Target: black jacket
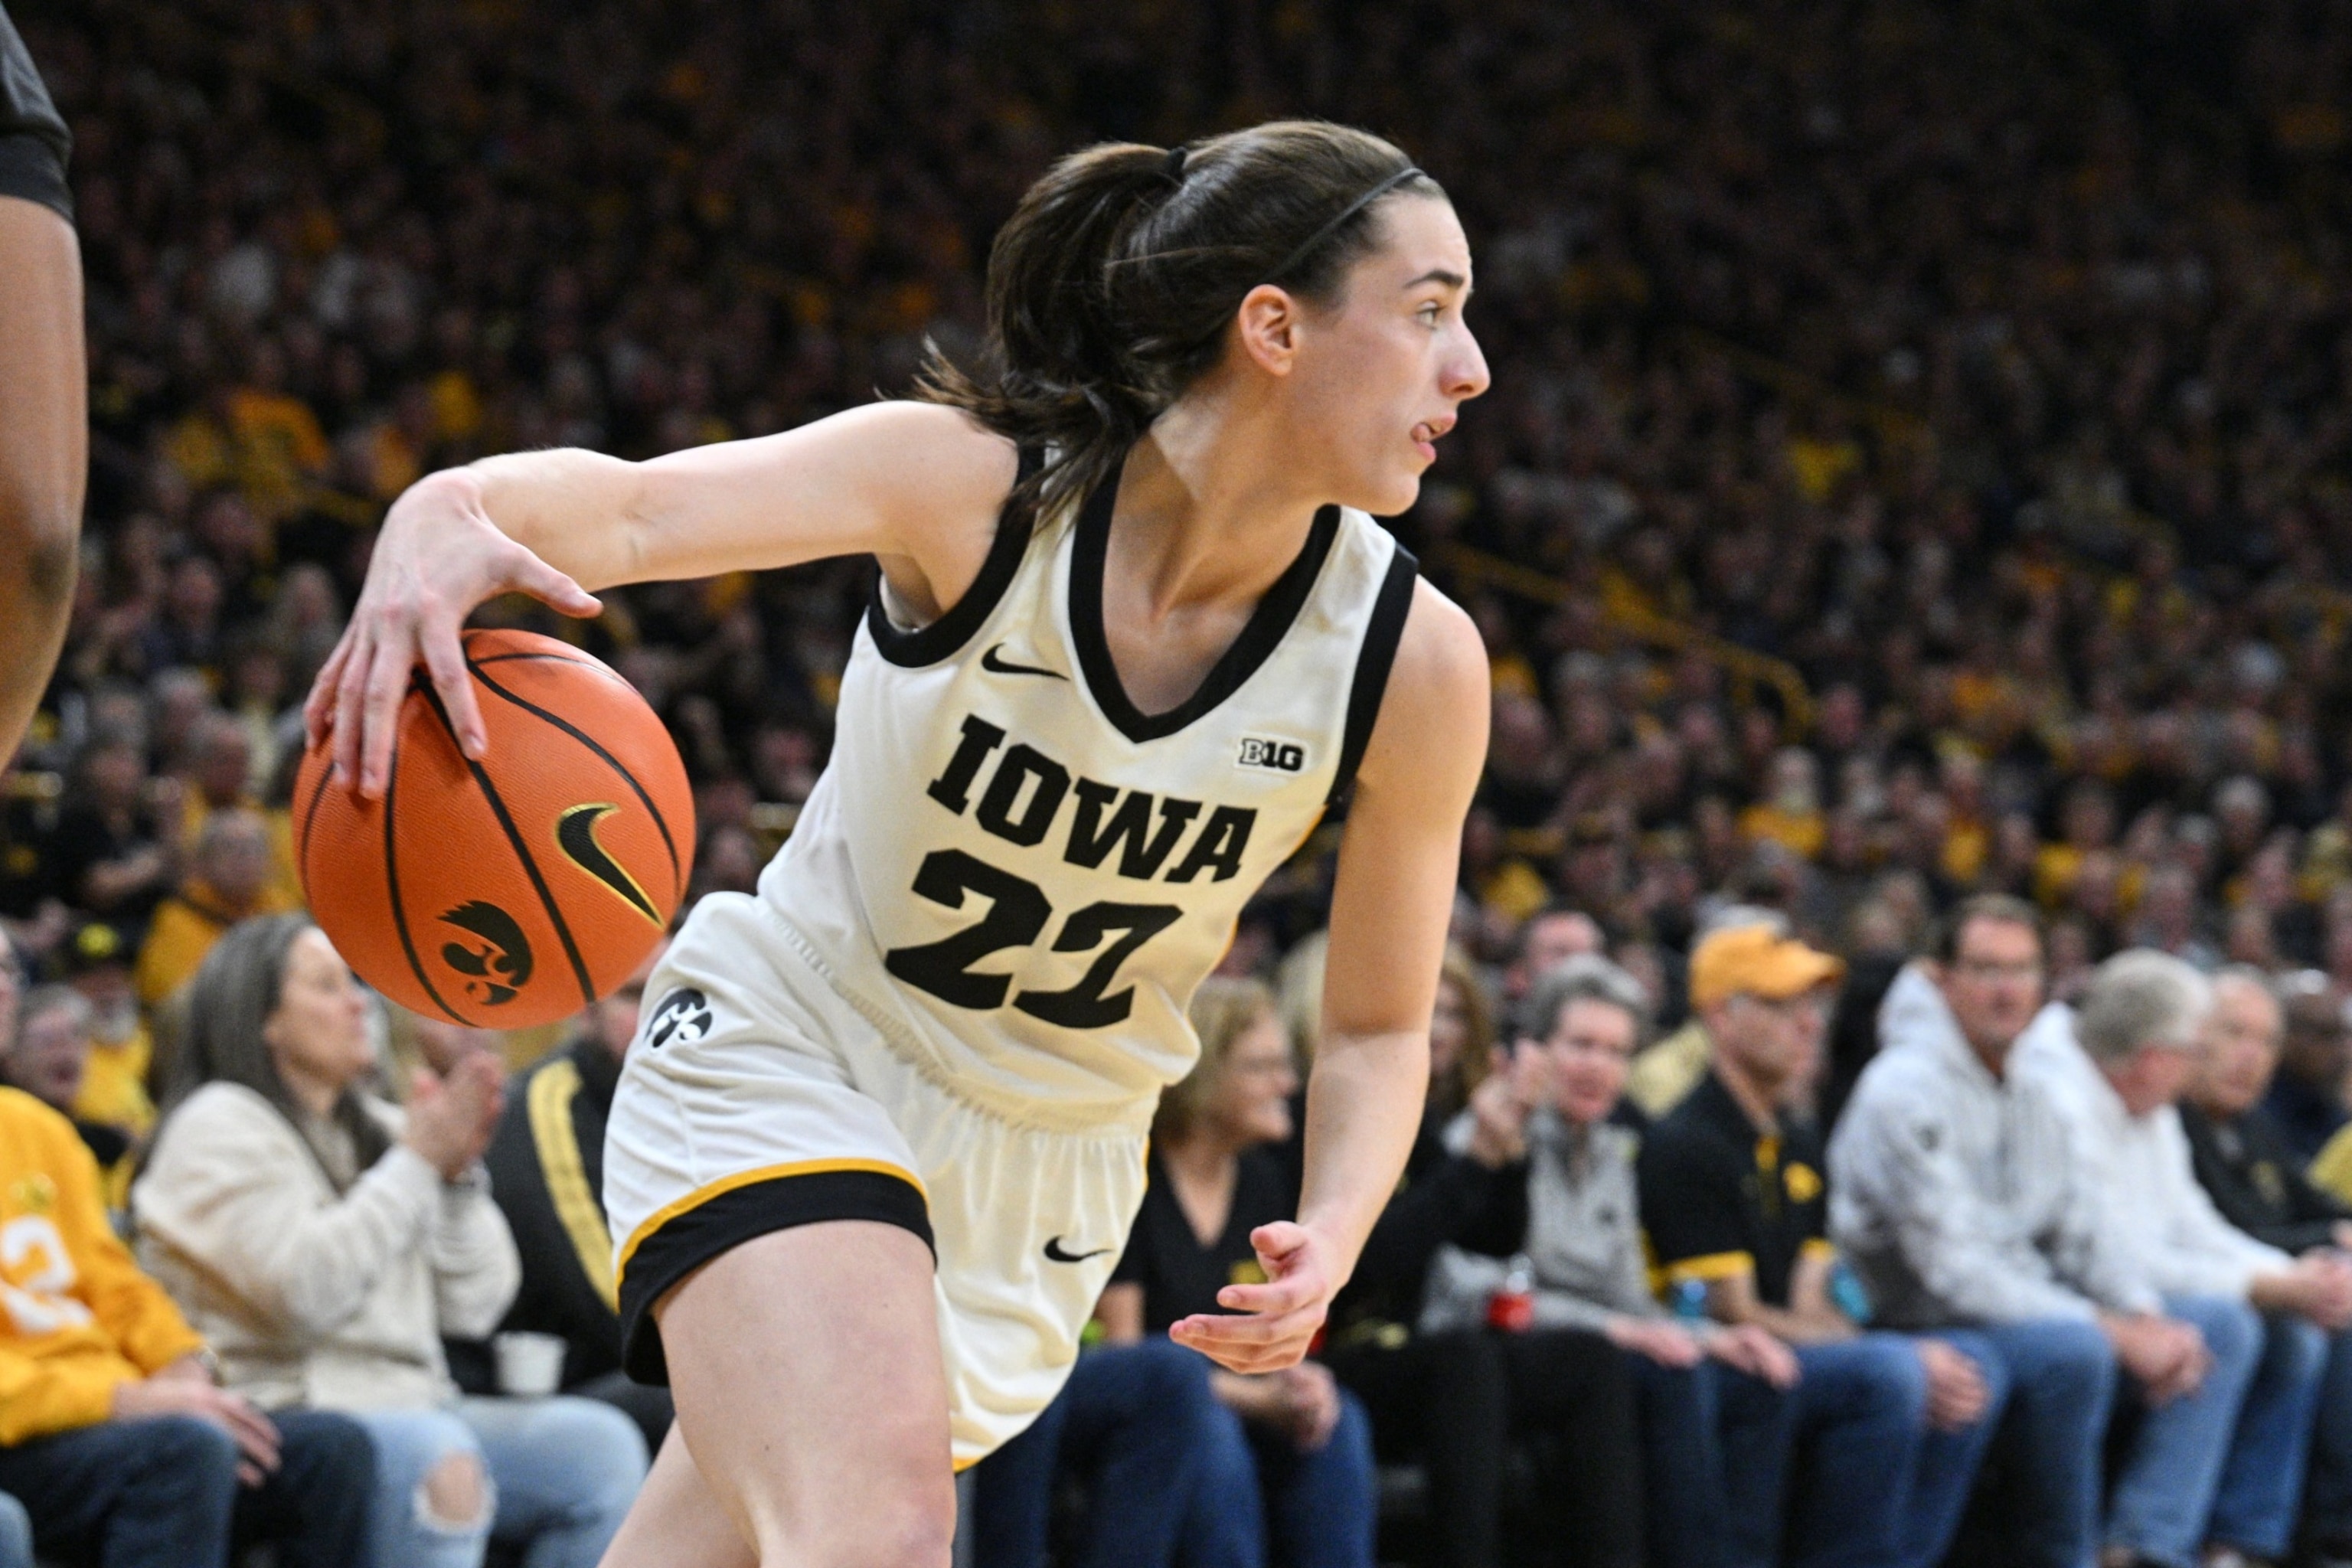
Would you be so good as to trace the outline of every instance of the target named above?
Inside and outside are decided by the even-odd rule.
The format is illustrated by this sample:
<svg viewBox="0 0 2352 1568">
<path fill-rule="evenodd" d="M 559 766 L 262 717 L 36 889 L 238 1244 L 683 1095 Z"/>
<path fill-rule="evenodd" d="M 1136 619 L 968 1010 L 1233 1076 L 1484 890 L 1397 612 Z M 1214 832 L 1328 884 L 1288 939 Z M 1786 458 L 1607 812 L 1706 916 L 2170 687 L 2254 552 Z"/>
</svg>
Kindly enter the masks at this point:
<svg viewBox="0 0 2352 1568">
<path fill-rule="evenodd" d="M 602 1154 L 619 1066 L 597 1039 L 582 1037 L 532 1065 L 510 1085 L 501 1122 L 485 1156 L 494 1195 L 513 1233 L 521 1262 L 521 1286 L 502 1328 L 558 1335 L 569 1343 L 562 1384 L 568 1388 L 620 1366 L 620 1323 L 609 1292 L 612 1248 L 602 1204 Z"/>
<path fill-rule="evenodd" d="M 2352 1210 L 2308 1179 L 2287 1141 L 2264 1110 L 2258 1107 L 2229 1121 L 2218 1121 L 2185 1101 L 2178 1111 L 2191 1149 L 2198 1179 L 2226 1220 L 2258 1239 L 2292 1254 L 2332 1244 L 2335 1226 L 2352 1217 Z"/>
<path fill-rule="evenodd" d="M 1335 1301 L 1331 1320 L 1331 1342 L 1339 1346 L 1368 1338 L 1394 1340 L 1396 1328 L 1409 1329 L 1418 1320 L 1428 1269 L 1439 1247 L 1449 1243 L 1481 1252 L 1503 1256 L 1517 1250 L 1525 1233 L 1525 1165 L 1495 1171 L 1465 1155 L 1453 1154 L 1444 1146 L 1442 1122 L 1425 1121 L 1398 1187 L 1370 1234 L 1350 1281 Z"/>
</svg>

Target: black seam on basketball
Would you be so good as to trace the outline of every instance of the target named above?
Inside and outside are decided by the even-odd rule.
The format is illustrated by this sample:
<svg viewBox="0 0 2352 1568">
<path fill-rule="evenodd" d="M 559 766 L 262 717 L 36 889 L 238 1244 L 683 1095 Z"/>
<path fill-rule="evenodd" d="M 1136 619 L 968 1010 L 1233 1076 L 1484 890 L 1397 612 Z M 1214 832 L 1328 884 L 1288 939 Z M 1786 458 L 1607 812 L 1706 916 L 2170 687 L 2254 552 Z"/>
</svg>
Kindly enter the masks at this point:
<svg viewBox="0 0 2352 1568">
<path fill-rule="evenodd" d="M 572 965 L 585 1005 L 593 1006 L 598 999 L 583 959 L 546 881 L 520 831 L 486 772 L 478 763 L 465 756 L 445 707 L 437 692 L 428 685 L 421 688 L 458 755 L 477 783 L 537 892 Z"/>
<path fill-rule="evenodd" d="M 662 837 L 672 866 L 674 899 L 682 899 L 685 889 L 684 872 L 673 836 L 661 811 L 629 769 L 596 741 L 566 720 L 506 689 L 480 670 L 480 662 L 468 660 L 468 668 L 478 681 L 495 694 L 547 722 L 573 738 L 614 768 L 646 808 Z M 555 656 L 535 655 L 516 657 L 551 658 Z"/>
<path fill-rule="evenodd" d="M 431 1000 L 452 1020 L 464 1026 L 468 1023 L 440 996 L 422 964 L 409 930 L 399 891 L 395 839 L 394 792 L 400 751 L 398 736 L 395 730 L 387 773 L 383 805 L 384 848 L 388 896 L 397 934 L 411 968 Z"/>
<path fill-rule="evenodd" d="M 315 817 L 328 785 L 338 770 L 338 764 L 331 759 L 322 770 L 319 783 L 303 815 L 299 857 L 298 870 L 307 899 L 310 891 L 309 863 L 309 850 L 311 846 Z"/>
<path fill-rule="evenodd" d="M 515 652 L 493 655 L 482 659 L 467 658 L 468 665 L 478 668 L 486 665 L 520 661 L 562 662 L 614 680 L 625 686 L 629 683 L 616 672 L 587 657 L 577 658 L 544 652 Z"/>
</svg>

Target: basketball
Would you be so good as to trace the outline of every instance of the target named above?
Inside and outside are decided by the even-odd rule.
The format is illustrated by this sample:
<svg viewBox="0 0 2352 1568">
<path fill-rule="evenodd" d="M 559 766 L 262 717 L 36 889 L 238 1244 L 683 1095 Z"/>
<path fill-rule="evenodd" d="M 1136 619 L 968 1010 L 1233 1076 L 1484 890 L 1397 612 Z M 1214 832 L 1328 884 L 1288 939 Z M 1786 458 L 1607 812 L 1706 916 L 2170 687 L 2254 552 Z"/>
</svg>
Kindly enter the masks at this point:
<svg viewBox="0 0 2352 1568">
<path fill-rule="evenodd" d="M 499 1029 L 532 1026 L 568 1016 L 613 991 L 652 950 L 680 904 L 693 861 L 696 817 L 683 763 L 661 721 L 629 683 L 596 658 L 549 637 L 510 630 L 475 630 L 462 640 L 489 744 L 480 763 L 464 757 L 437 696 L 420 668 L 402 705 L 383 798 L 370 802 L 350 788 L 328 745 L 310 748 L 298 773 L 293 804 L 296 861 L 313 916 L 354 972 L 384 994 L 424 1016 Z"/>
</svg>

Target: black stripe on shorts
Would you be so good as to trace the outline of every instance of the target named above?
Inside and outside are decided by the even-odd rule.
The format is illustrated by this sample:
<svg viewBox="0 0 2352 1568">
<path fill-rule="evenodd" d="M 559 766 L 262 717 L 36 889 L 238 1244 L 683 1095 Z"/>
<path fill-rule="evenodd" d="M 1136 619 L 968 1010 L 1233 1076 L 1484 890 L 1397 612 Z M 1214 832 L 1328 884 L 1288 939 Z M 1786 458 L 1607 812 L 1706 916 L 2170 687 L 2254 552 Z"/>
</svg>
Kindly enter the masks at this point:
<svg viewBox="0 0 2352 1568">
<path fill-rule="evenodd" d="M 618 1289 L 625 1370 L 637 1383 L 667 1386 L 667 1363 L 653 1308 L 662 1296 L 697 1268 L 738 1246 L 776 1230 L 835 1220 L 865 1220 L 898 1226 L 915 1234 L 937 1255 L 926 1203 L 920 1191 L 905 1179 L 872 1171 L 850 1170 L 781 1175 L 729 1190 L 671 1218 L 639 1243 L 626 1263 Z"/>
</svg>

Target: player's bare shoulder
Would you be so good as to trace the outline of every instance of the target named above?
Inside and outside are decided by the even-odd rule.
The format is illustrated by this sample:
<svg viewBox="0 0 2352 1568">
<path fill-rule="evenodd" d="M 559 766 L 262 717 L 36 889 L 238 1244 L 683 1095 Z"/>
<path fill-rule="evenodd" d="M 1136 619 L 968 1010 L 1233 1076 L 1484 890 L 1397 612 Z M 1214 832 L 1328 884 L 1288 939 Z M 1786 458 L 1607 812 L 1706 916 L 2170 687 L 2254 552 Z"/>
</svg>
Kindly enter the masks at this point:
<svg viewBox="0 0 2352 1568">
<path fill-rule="evenodd" d="M 1019 453 L 1010 439 L 987 429 L 961 410 L 929 403 L 894 399 L 835 416 L 838 459 L 874 509 L 880 542 L 875 552 L 899 599 L 927 618 L 943 612 L 970 585 L 989 552 L 1005 501 L 1017 479 Z"/>
<path fill-rule="evenodd" d="M 1409 786 L 1412 780 L 1443 778 L 1467 769 L 1474 777 L 1485 756 L 1490 695 L 1490 669 L 1483 638 L 1467 612 L 1424 578 L 1417 581 L 1381 709 L 1362 764 L 1361 776 L 1371 788 Z"/>
</svg>

